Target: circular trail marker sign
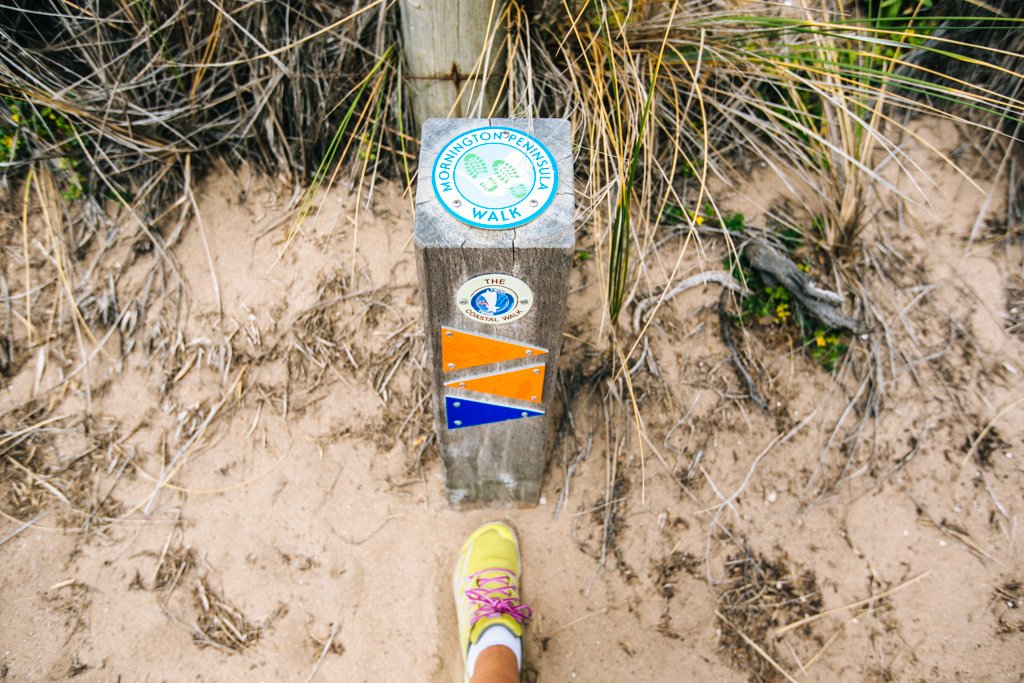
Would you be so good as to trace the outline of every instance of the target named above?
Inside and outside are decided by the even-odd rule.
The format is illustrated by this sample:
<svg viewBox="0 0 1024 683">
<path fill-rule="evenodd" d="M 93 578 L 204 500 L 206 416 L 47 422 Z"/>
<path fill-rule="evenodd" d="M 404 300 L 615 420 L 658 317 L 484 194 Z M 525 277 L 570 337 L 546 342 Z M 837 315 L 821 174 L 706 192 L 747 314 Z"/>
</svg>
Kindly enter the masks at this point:
<svg viewBox="0 0 1024 683">
<path fill-rule="evenodd" d="M 539 140 L 517 129 L 493 126 L 470 130 L 451 139 L 438 153 L 432 169 L 432 182 L 435 194 L 443 207 L 461 222 L 483 229 L 505 229 L 518 227 L 536 218 L 544 212 L 554 199 L 558 185 L 557 165 L 552 154 Z"/>
<path fill-rule="evenodd" d="M 460 312 L 471 320 L 494 325 L 512 322 L 526 315 L 533 306 L 532 289 L 522 280 L 506 274 L 495 273 L 476 276 L 466 281 L 457 291 L 457 302 Z"/>
</svg>

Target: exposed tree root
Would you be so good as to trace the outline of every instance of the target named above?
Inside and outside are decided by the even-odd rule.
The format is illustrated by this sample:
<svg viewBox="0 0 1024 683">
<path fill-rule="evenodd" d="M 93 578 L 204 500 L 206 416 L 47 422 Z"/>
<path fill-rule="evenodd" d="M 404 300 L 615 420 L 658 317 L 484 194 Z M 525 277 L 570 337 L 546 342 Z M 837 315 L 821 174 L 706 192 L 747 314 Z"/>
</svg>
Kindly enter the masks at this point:
<svg viewBox="0 0 1024 683">
<path fill-rule="evenodd" d="M 768 413 L 768 403 L 760 394 L 756 387 L 756 383 L 748 370 L 742 357 L 732 340 L 730 329 L 732 324 L 725 311 L 725 303 L 728 296 L 728 290 L 723 289 L 719 299 L 718 310 L 721 334 L 723 342 L 730 352 L 732 360 L 738 374 L 746 386 L 751 399 L 763 412 Z"/>
</svg>

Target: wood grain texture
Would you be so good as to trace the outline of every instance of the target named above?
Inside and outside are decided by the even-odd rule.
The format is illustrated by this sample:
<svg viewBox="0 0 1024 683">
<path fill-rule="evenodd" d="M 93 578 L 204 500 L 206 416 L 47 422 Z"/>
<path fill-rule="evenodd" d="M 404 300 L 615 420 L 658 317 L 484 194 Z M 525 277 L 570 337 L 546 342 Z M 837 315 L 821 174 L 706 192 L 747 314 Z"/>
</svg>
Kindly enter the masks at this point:
<svg viewBox="0 0 1024 683">
<path fill-rule="evenodd" d="M 433 117 L 486 115 L 491 112 L 504 74 L 503 30 L 499 19 L 505 7 L 505 1 L 488 2 L 479 0 L 400 0 L 402 31 L 410 97 L 414 118 L 420 124 Z M 488 33 L 494 36 L 488 53 L 483 55 Z"/>
<path fill-rule="evenodd" d="M 541 409 L 549 414 L 555 392 L 556 366 L 560 350 L 570 267 L 575 245 L 572 147 L 570 126 L 566 120 L 472 119 L 431 119 L 424 123 L 414 224 L 414 235 L 432 383 L 433 408 L 446 479 L 448 501 L 454 508 L 531 505 L 537 502 L 552 435 L 552 420 L 548 415 L 448 431 L 444 414 L 444 395 L 479 400 L 482 394 L 444 387 L 444 383 L 479 374 L 484 368 L 444 373 L 440 360 L 441 326 L 447 326 L 549 349 Z M 462 223 L 446 212 L 434 194 L 430 179 L 435 156 L 444 144 L 459 133 L 491 124 L 523 130 L 540 139 L 555 156 L 559 169 L 559 187 L 554 201 L 540 217 L 520 227 L 506 230 L 483 230 Z M 458 309 L 455 293 L 469 278 L 488 273 L 505 273 L 521 279 L 533 289 L 533 309 L 523 317 L 507 324 L 489 325 L 466 318 Z M 540 358 L 524 358 L 486 367 L 495 371 L 513 369 L 536 363 Z M 488 397 L 494 403 L 536 409 L 538 405 Z"/>
</svg>

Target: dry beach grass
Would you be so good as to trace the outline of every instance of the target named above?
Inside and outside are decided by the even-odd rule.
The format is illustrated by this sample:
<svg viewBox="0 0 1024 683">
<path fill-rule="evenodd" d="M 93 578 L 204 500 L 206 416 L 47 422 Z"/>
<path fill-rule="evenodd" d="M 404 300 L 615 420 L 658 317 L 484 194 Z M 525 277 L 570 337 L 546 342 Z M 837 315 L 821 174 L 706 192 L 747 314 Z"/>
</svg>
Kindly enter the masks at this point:
<svg viewBox="0 0 1024 683">
<path fill-rule="evenodd" d="M 526 592 L 540 615 L 526 638 L 531 677 L 547 680 L 676 680 L 681 669 L 707 680 L 1008 680 L 1023 667 L 1018 530 L 1022 498 L 1022 216 L 1020 12 L 1015 3 L 905 3 L 897 16 L 871 19 L 869 3 L 510 3 L 502 15 L 510 67 L 500 104 L 519 116 L 568 116 L 577 134 L 577 253 L 560 379 L 561 414 L 541 507 L 516 513 L 529 563 Z M 454 680 L 460 675 L 446 582 L 450 555 L 482 514 L 445 510 L 428 402 L 416 284 L 408 242 L 416 135 L 405 104 L 395 2 L 225 4 L 177 0 L 4 8 L 0 80 L 4 199 L 0 227 L 0 517 L 0 679 L 162 677 L 390 680 L 420 670 L 417 680 Z M 857 331 L 823 323 L 778 272 L 756 267 L 756 249 L 770 249 L 799 273 L 793 286 L 863 324 Z M 389 649 L 394 637 L 415 644 L 408 652 Z"/>
</svg>

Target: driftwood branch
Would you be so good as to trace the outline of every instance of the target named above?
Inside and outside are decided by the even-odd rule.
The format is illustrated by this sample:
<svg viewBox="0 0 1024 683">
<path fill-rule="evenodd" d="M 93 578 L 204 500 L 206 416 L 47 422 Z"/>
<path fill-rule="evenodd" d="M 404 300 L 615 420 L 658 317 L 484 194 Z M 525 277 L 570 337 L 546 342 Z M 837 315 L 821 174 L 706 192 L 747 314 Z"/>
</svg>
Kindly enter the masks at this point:
<svg viewBox="0 0 1024 683">
<path fill-rule="evenodd" d="M 864 331 L 865 327 L 861 321 L 846 316 L 840 310 L 843 300 L 842 295 L 817 287 L 806 274 L 799 270 L 789 259 L 767 244 L 760 242 L 753 242 L 747 245 L 745 252 L 749 264 L 762 275 L 774 280 L 796 298 L 806 313 L 828 327 L 847 330 L 853 333 Z"/>
</svg>

